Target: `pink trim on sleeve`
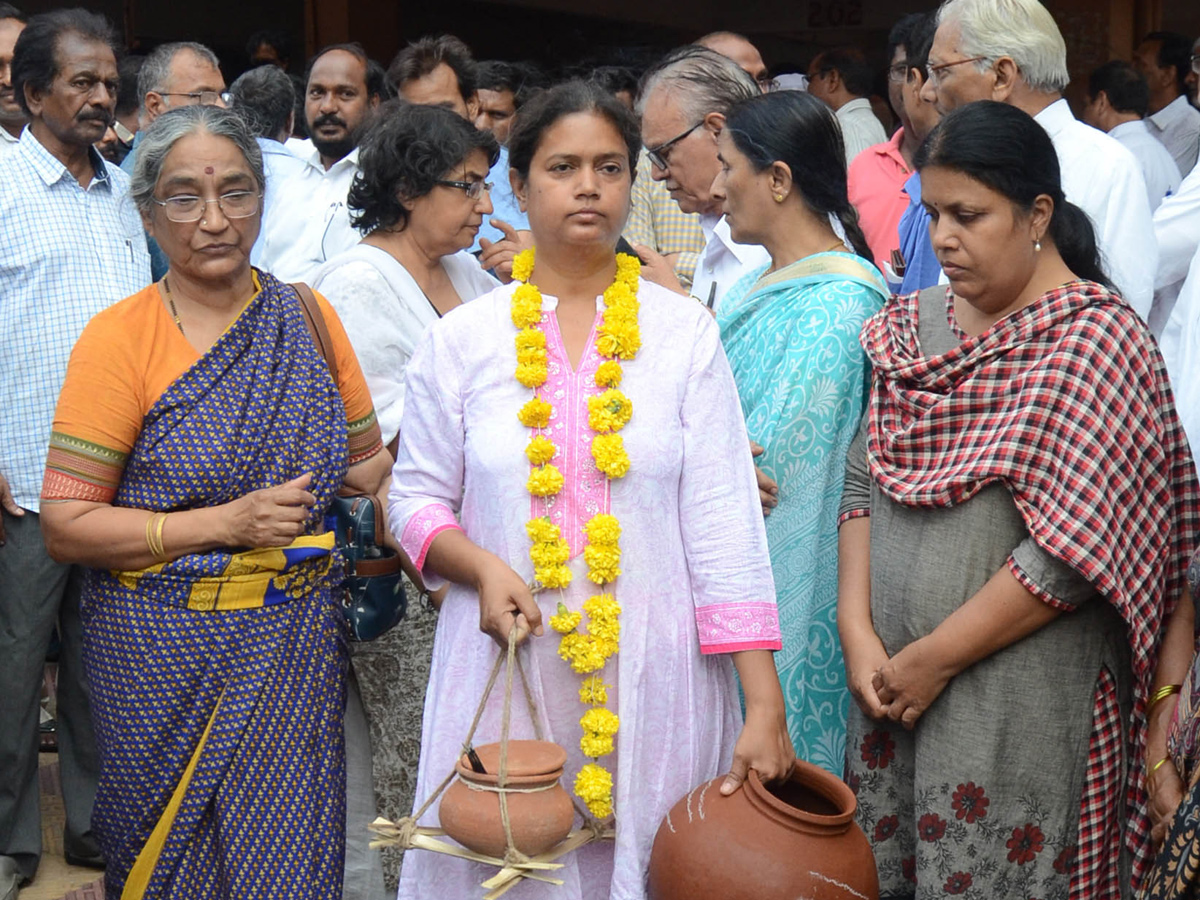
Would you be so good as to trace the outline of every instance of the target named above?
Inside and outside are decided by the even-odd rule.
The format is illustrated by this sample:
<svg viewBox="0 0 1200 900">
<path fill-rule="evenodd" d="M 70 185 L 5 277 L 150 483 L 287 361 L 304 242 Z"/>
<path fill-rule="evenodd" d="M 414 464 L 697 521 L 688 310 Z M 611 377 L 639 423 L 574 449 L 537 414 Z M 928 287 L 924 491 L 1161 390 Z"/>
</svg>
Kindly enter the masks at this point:
<svg viewBox="0 0 1200 900">
<path fill-rule="evenodd" d="M 696 614 L 700 646 L 702 654 L 726 653 L 757 649 L 780 650 L 782 645 L 777 606 L 774 602 L 738 602 L 709 605 L 698 608 Z"/>
<path fill-rule="evenodd" d="M 435 536 L 447 530 L 462 530 L 452 510 L 440 503 L 432 503 L 422 508 L 409 519 L 400 538 L 401 545 L 418 571 L 422 571 L 428 550 Z"/>
</svg>

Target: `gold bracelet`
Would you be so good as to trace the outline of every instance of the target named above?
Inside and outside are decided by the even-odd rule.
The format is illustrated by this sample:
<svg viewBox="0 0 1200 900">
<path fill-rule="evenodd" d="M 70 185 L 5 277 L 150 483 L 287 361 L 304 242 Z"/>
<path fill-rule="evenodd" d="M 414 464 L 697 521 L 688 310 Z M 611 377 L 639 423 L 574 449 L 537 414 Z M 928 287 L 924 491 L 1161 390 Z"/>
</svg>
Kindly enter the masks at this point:
<svg viewBox="0 0 1200 900">
<path fill-rule="evenodd" d="M 153 527 L 157 514 L 151 514 L 146 521 L 145 536 L 146 544 L 152 555 L 156 559 L 153 537 Z"/>
<path fill-rule="evenodd" d="M 1165 756 L 1154 765 L 1150 770 L 1149 774 L 1152 775 L 1160 768 L 1166 763 L 1170 761 L 1170 755 Z"/>
<path fill-rule="evenodd" d="M 1161 701 L 1170 696 L 1181 692 L 1182 684 L 1169 684 L 1161 687 L 1153 693 L 1147 707 L 1147 713 L 1153 710 L 1156 705 Z"/>
<path fill-rule="evenodd" d="M 163 532 L 166 519 L 168 514 L 160 512 L 155 531 L 156 559 L 160 562 L 166 563 L 168 559 L 163 542 Z"/>
<path fill-rule="evenodd" d="M 146 541 L 153 558 L 158 562 L 162 563 L 168 561 L 162 543 L 162 532 L 167 514 L 159 512 L 151 515 L 146 524 Z"/>
</svg>

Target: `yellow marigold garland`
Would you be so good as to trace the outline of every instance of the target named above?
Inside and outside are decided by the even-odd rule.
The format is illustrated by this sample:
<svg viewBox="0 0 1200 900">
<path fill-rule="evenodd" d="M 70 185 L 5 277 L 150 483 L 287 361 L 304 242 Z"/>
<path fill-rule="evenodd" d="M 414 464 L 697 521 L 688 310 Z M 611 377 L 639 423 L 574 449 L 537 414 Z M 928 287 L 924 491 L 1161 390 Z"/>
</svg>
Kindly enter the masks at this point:
<svg viewBox="0 0 1200 900">
<path fill-rule="evenodd" d="M 623 376 L 619 360 L 633 359 L 640 348 L 637 290 L 641 262 L 634 257 L 618 253 L 615 282 L 604 292 L 605 311 L 597 333 L 596 349 L 605 359 L 595 372 L 595 383 L 605 391 L 588 399 L 588 423 L 594 433 L 591 448 L 596 467 L 610 479 L 624 477 L 631 464 L 619 432 L 632 418 L 632 402 L 618 388 Z M 593 761 L 614 751 L 619 717 L 606 708 L 609 687 L 597 673 L 619 649 L 621 608 L 611 591 L 590 596 L 580 612 L 570 612 L 561 601 L 549 624 L 561 637 L 558 653 L 583 679 L 579 692 L 580 701 L 587 709 L 580 720 L 582 753 Z M 516 255 L 511 272 L 515 281 L 522 282 L 513 292 L 511 318 L 517 329 L 515 380 L 535 391 L 549 379 L 545 334 L 538 328 L 542 318 L 542 297 L 537 287 L 527 283 L 533 272 L 535 257 L 533 249 Z M 535 431 L 525 451 L 531 466 L 526 488 L 535 496 L 552 497 L 562 489 L 564 478 L 552 462 L 559 448 L 539 431 L 549 426 L 554 407 L 536 394 L 517 413 L 522 425 Z M 548 517 L 531 519 L 526 525 L 536 580 L 546 589 L 562 589 L 570 583 L 569 545 Z M 609 586 L 621 574 L 620 523 L 614 515 L 601 513 L 584 525 L 588 542 L 584 552 L 590 582 Z M 594 762 L 583 765 L 573 787 L 594 817 L 601 820 L 613 814 L 613 778 L 608 770 Z M 586 615 L 587 632 L 580 631 Z"/>
</svg>

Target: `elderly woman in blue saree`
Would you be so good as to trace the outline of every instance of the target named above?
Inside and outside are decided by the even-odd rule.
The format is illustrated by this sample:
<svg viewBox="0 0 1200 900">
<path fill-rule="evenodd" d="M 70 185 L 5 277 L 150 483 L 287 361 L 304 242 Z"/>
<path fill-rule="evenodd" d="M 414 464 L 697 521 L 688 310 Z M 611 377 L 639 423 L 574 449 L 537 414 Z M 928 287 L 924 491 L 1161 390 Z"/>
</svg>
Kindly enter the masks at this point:
<svg viewBox="0 0 1200 900">
<path fill-rule="evenodd" d="M 249 253 L 259 229 L 263 175 L 260 149 L 236 113 L 198 105 L 163 114 L 144 134 L 130 193 L 170 263 L 166 277 L 94 317 L 74 348 L 56 414 L 43 491 L 45 542 L 56 558 L 90 567 L 83 595 L 85 658 L 101 754 L 101 773 L 93 824 L 107 861 L 107 898 L 340 898 L 345 828 L 343 721 L 346 627 L 333 592 L 342 566 L 323 515 L 340 486 L 378 493 L 390 470 L 366 386 L 348 341 L 331 308 L 318 296 L 340 375 L 337 384 L 312 337 L 295 290 L 249 265 Z"/>
<path fill-rule="evenodd" d="M 776 661 L 787 704 L 790 734 L 798 756 L 841 776 L 844 770 L 846 719 L 849 699 L 837 626 L 837 516 L 847 450 L 863 413 L 868 389 L 867 366 L 857 337 L 864 322 L 881 308 L 888 294 L 847 197 L 844 156 L 838 123 L 825 105 L 805 93 L 780 91 L 741 102 L 731 110 L 718 140 L 722 169 L 713 186 L 736 241 L 762 244 L 772 256 L 770 266 L 747 274 L 728 292 L 718 318 L 723 344 L 732 367 L 751 439 L 761 446 L 760 469 L 776 483 L 777 491 L 763 500 L 783 641 Z"/>
</svg>

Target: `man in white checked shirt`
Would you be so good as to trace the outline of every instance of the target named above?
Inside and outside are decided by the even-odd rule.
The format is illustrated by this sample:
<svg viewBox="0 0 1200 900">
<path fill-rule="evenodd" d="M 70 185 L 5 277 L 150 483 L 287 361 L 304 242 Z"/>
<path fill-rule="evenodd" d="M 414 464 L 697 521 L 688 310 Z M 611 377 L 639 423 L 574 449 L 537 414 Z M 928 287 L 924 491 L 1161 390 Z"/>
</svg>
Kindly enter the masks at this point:
<svg viewBox="0 0 1200 900">
<path fill-rule="evenodd" d="M 0 160 L 0 357 L 0 631 L 0 900 L 15 899 L 19 883 L 34 877 L 42 851 L 37 772 L 39 691 L 48 642 L 56 623 L 60 634 L 57 735 L 66 820 L 63 850 L 69 863 L 104 865 L 89 829 L 96 787 L 97 757 L 81 663 L 78 572 L 53 561 L 45 550 L 39 523 L 39 497 L 53 414 L 71 348 L 91 316 L 150 283 L 150 261 L 140 220 L 128 195 L 128 177 L 93 150 L 114 117 L 118 79 L 112 28 L 102 16 L 74 8 L 33 17 L 16 43 L 12 67 L 13 90 L 30 120 L 16 148 Z"/>
</svg>

